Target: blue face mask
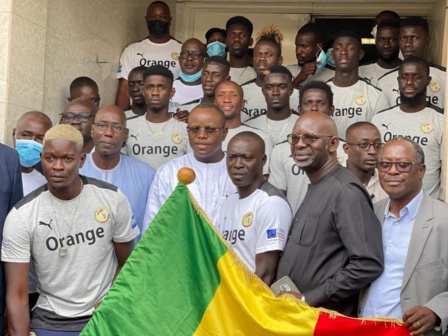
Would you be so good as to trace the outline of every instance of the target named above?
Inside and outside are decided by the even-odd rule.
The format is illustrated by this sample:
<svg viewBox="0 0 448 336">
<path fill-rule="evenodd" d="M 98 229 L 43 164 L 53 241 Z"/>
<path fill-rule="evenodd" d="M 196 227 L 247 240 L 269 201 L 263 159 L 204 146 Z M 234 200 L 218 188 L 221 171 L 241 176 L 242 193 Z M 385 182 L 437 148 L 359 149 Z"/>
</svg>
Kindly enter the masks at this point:
<svg viewBox="0 0 448 336">
<path fill-rule="evenodd" d="M 330 48 L 327 50 L 326 57 L 327 55 L 326 59 L 326 63 L 332 67 L 335 67 L 335 63 L 333 58 L 331 54 L 331 53 L 333 49 L 334 48 Z"/>
<path fill-rule="evenodd" d="M 191 75 L 184 74 L 181 70 L 180 74 L 181 75 L 179 75 L 182 80 L 187 83 L 191 83 L 194 82 L 200 78 L 202 74 L 202 70 L 201 70 L 195 74 Z"/>
<path fill-rule="evenodd" d="M 208 56 L 217 56 L 226 57 L 226 46 L 225 44 L 218 41 L 216 41 L 209 44 L 208 44 L 207 48 L 207 52 Z"/>
<path fill-rule="evenodd" d="M 317 66 L 317 70 L 323 70 L 321 69 L 325 68 L 327 61 L 327 55 L 322 49 L 319 53 L 319 54 L 316 59 L 317 62 L 321 62 L 319 63 L 317 63 L 316 68 Z"/>
<path fill-rule="evenodd" d="M 43 145 L 35 141 L 31 140 L 20 139 L 16 139 L 15 146 L 15 150 L 18 152 L 19 156 L 20 163 L 22 166 L 27 168 L 32 167 L 38 163 L 41 160 L 40 155 L 43 149 Z"/>
</svg>

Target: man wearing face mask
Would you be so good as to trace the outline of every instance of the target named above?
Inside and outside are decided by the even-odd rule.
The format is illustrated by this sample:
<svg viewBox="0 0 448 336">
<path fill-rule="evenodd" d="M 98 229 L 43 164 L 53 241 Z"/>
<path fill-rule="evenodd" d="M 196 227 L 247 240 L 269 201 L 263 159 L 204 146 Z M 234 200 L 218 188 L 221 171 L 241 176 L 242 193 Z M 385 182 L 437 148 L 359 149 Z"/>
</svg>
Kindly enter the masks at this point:
<svg viewBox="0 0 448 336">
<path fill-rule="evenodd" d="M 141 41 L 129 45 L 122 53 L 118 70 L 119 85 L 116 96 L 116 105 L 120 106 L 123 110 L 127 110 L 129 106 L 128 77 L 130 71 L 137 66 L 145 66 L 162 65 L 173 71 L 174 79 L 178 77 L 180 68 L 179 63 L 179 54 L 181 50 L 182 43 L 170 36 L 170 27 L 171 21 L 170 10 L 167 4 L 162 1 L 154 1 L 148 7 L 145 18 L 149 33 L 148 37 Z"/>
<path fill-rule="evenodd" d="M 31 111 L 23 114 L 19 119 L 16 126 L 13 130 L 13 140 L 15 148 L 19 155 L 21 173 L 22 177 L 23 191 L 23 195 L 25 196 L 47 182 L 44 176 L 33 167 L 41 160 L 40 155 L 43 149 L 42 142 L 45 134 L 52 126 L 52 122 L 46 114 L 36 111 Z"/>
<path fill-rule="evenodd" d="M 322 50 L 324 38 L 322 30 L 314 23 L 306 23 L 297 33 L 295 42 L 296 48 L 296 55 L 298 64 L 291 65 L 287 66 L 294 78 L 293 82 L 294 88 L 299 88 L 307 82 L 313 80 L 326 81 L 334 76 L 334 71 L 327 67 L 326 68 L 327 54 Z"/>
<path fill-rule="evenodd" d="M 203 94 L 201 82 L 202 68 L 204 60 L 207 55 L 206 47 L 202 42 L 195 38 L 191 38 L 183 43 L 179 59 L 181 69 L 180 73 L 180 77 L 173 82 L 173 87 L 175 91 L 172 101 L 181 105 L 192 101 L 193 100 L 201 98 Z"/>
<path fill-rule="evenodd" d="M 208 30 L 205 35 L 207 49 L 207 53 L 209 57 L 214 56 L 219 56 L 225 58 L 227 57 L 226 46 L 225 42 L 227 35 L 224 29 L 214 27 Z"/>
</svg>

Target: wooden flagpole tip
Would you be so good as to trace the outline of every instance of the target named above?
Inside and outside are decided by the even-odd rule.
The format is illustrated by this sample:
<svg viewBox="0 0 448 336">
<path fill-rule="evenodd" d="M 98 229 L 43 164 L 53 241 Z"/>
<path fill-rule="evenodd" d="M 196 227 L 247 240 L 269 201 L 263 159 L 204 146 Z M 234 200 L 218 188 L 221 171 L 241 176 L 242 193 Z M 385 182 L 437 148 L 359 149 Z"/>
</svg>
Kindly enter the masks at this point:
<svg viewBox="0 0 448 336">
<path fill-rule="evenodd" d="M 188 184 L 192 183 L 195 179 L 196 176 L 194 170 L 190 168 L 186 167 L 180 168 L 177 174 L 177 177 L 180 183 L 187 185 Z"/>
</svg>

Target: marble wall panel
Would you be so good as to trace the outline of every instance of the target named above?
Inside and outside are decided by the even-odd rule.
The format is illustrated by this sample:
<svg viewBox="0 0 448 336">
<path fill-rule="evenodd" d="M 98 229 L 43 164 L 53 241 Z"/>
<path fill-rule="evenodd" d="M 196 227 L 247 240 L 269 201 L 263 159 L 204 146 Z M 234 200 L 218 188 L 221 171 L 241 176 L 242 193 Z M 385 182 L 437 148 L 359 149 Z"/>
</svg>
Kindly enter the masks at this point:
<svg viewBox="0 0 448 336">
<path fill-rule="evenodd" d="M 12 0 L 0 0 L 0 12 L 10 12 L 11 10 Z"/>
<path fill-rule="evenodd" d="M 11 32 L 9 68 L 8 77 L 8 103 L 17 105 L 26 106 L 32 109 L 41 109 L 43 96 L 45 47 L 45 29 L 13 13 L 11 23 Z"/>
<path fill-rule="evenodd" d="M 9 39 L 11 12 L 0 12 L 0 102 L 6 102 L 7 96 L 7 77 L 8 73 L 9 53 L 9 49 L 10 37 Z"/>
<path fill-rule="evenodd" d="M 12 3 L 12 12 L 15 14 L 42 27 L 46 27 L 47 19 L 47 4 L 48 0 L 13 0 Z"/>
</svg>

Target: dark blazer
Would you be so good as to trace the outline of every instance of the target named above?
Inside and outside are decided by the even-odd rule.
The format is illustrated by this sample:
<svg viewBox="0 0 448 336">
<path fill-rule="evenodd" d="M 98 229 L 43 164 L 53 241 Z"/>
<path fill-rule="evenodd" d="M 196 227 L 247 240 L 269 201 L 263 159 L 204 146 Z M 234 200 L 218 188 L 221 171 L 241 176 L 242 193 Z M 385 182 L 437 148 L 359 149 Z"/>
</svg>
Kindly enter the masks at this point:
<svg viewBox="0 0 448 336">
<path fill-rule="evenodd" d="M 23 191 L 19 159 L 17 152 L 13 149 L 2 144 L 0 144 L 0 238 L 3 243 L 3 229 L 5 218 L 14 205 L 23 197 Z M 4 325 L 3 324 L 3 317 L 5 305 L 5 283 L 3 263 L 1 263 L 0 266 L 0 333 L 3 334 Z"/>
</svg>

